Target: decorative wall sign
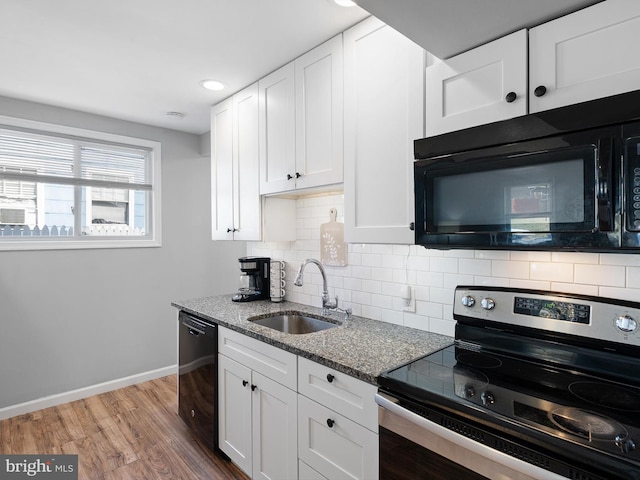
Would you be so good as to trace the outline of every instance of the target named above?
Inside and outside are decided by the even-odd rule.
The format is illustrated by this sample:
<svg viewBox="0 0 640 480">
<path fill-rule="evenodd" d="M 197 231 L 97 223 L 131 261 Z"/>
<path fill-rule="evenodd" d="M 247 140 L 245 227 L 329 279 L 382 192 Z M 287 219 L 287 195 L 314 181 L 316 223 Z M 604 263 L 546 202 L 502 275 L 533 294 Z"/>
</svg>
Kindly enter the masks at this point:
<svg viewBox="0 0 640 480">
<path fill-rule="evenodd" d="M 320 229 L 321 262 L 325 265 L 332 266 L 343 266 L 347 265 L 347 246 L 344 242 L 344 224 L 336 222 L 337 214 L 336 208 L 331 208 L 329 212 L 330 222 L 321 224 Z"/>
</svg>

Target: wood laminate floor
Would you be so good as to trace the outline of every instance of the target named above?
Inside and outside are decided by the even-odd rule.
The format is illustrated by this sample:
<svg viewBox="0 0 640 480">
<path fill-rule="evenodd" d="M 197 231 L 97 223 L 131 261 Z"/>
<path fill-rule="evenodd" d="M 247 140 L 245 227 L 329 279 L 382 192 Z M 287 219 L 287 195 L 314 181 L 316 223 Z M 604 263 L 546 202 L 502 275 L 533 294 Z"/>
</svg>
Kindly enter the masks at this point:
<svg viewBox="0 0 640 480">
<path fill-rule="evenodd" d="M 0 421 L 0 454 L 78 454 L 80 480 L 198 480 L 202 479 L 229 480 L 249 480 L 246 476 L 233 464 L 209 452 L 197 442 L 177 414 L 176 395 L 176 376 L 172 375 L 151 381 Z"/>
</svg>

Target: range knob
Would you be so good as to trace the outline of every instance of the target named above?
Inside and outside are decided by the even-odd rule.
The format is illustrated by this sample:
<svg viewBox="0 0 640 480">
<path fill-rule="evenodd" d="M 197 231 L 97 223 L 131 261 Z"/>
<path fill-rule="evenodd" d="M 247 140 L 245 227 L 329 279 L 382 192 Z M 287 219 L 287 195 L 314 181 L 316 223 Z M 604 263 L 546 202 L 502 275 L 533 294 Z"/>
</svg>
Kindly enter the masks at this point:
<svg viewBox="0 0 640 480">
<path fill-rule="evenodd" d="M 463 306 L 468 307 L 473 307 L 475 304 L 475 299 L 473 296 L 469 295 L 466 295 L 461 298 L 461 302 Z"/>
<path fill-rule="evenodd" d="M 615 327 L 622 332 L 627 333 L 634 332 L 637 328 L 637 321 L 632 317 L 628 315 L 621 315 L 615 318 Z"/>
<path fill-rule="evenodd" d="M 617 435 L 615 438 L 615 443 L 620 449 L 622 453 L 628 453 L 635 450 L 636 446 L 635 442 L 631 439 L 626 437 L 626 435 Z"/>
<path fill-rule="evenodd" d="M 481 307 L 485 310 L 493 310 L 495 307 L 495 302 L 492 298 L 488 297 L 481 299 Z"/>
<path fill-rule="evenodd" d="M 471 385 L 466 385 L 464 389 L 464 392 L 465 398 L 469 399 L 475 396 L 475 388 Z"/>
<path fill-rule="evenodd" d="M 486 406 L 491 405 L 495 403 L 495 397 L 492 392 L 486 391 L 481 394 L 481 400 L 483 405 Z"/>
</svg>

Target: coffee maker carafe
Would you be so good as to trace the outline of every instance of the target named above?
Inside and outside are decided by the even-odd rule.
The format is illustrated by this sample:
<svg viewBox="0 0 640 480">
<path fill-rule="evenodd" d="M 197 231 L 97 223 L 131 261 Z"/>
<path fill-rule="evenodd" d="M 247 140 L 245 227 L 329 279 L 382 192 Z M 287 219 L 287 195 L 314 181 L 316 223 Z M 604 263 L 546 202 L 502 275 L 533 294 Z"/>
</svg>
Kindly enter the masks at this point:
<svg viewBox="0 0 640 480">
<path fill-rule="evenodd" d="M 238 293 L 233 295 L 232 300 L 236 302 L 245 302 L 257 300 L 270 299 L 270 258 L 266 257 L 242 257 L 238 259 L 241 272 L 239 289 Z"/>
</svg>

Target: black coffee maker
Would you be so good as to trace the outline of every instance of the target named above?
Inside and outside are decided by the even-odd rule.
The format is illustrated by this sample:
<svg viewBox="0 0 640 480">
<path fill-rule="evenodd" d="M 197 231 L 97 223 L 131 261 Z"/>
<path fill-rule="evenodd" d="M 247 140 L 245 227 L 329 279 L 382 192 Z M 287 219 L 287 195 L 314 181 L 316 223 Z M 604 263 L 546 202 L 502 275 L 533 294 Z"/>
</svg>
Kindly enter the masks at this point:
<svg viewBox="0 0 640 480">
<path fill-rule="evenodd" d="M 233 295 L 232 300 L 236 302 L 245 302 L 257 300 L 270 299 L 270 257 L 242 257 L 238 259 L 242 273 L 240 279 L 239 292 Z"/>
</svg>

